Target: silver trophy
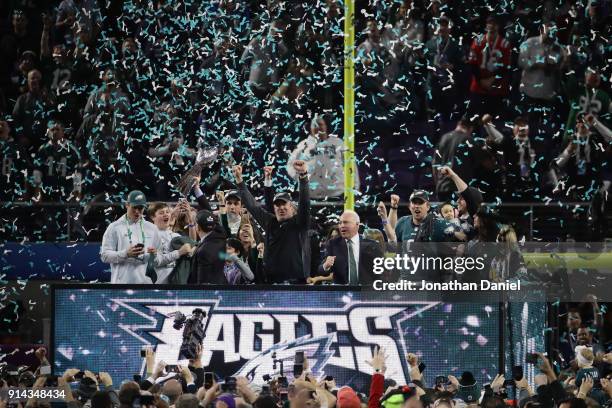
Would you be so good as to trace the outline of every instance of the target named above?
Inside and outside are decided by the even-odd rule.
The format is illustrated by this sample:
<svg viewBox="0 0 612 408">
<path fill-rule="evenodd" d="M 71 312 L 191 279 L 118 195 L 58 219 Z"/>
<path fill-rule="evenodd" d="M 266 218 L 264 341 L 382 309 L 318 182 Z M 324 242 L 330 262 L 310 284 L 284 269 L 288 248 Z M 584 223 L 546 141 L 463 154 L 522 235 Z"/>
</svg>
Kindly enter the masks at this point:
<svg viewBox="0 0 612 408">
<path fill-rule="evenodd" d="M 198 149 L 195 163 L 181 178 L 177 184 L 177 189 L 183 196 L 187 196 L 194 186 L 195 178 L 199 176 L 204 168 L 208 167 L 217 160 L 220 152 L 220 148 L 216 146 L 203 146 Z"/>
</svg>

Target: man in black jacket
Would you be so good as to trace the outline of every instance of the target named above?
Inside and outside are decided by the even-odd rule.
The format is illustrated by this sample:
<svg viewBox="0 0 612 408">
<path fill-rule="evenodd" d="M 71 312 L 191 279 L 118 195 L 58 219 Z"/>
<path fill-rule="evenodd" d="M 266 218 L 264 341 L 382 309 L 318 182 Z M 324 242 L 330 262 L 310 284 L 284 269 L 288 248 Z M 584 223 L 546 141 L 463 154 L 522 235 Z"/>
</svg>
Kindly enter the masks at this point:
<svg viewBox="0 0 612 408">
<path fill-rule="evenodd" d="M 326 246 L 326 257 L 324 262 L 319 266 L 319 275 L 330 274 L 335 284 L 367 285 L 371 285 L 374 280 L 373 267 L 375 258 L 384 256 L 383 251 L 379 243 L 372 240 L 360 237 L 358 233 L 360 222 L 358 214 L 353 211 L 347 210 L 340 216 L 340 236 L 333 239 L 329 240 Z"/>
<path fill-rule="evenodd" d="M 477 165 L 478 161 L 474 154 L 476 150 L 472 134 L 475 124 L 469 119 L 464 118 L 460 120 L 454 130 L 443 135 L 440 140 L 436 149 L 432 163 L 433 167 L 433 179 L 436 186 L 436 193 L 440 201 L 449 201 L 455 189 L 454 183 L 446 177 L 442 176 L 438 173 L 437 168 L 441 166 L 450 166 L 461 177 L 469 183 L 474 176 L 474 169 Z"/>
<path fill-rule="evenodd" d="M 223 227 L 218 224 L 217 219 L 212 212 L 205 210 L 200 210 L 196 217 L 198 237 L 200 241 L 195 251 L 189 283 L 228 284 L 223 271 L 224 262 L 219 255 L 225 252 L 225 244 L 226 236 Z"/>
<path fill-rule="evenodd" d="M 299 202 L 296 210 L 288 193 L 280 193 L 275 196 L 273 202 L 274 214 L 266 211 L 262 205 L 258 204 L 242 180 L 242 166 L 238 165 L 233 168 L 234 175 L 243 204 L 259 224 L 265 230 L 265 241 L 264 264 L 267 277 L 269 283 L 305 283 L 306 278 L 309 274 L 309 246 L 307 234 L 310 220 L 310 207 L 308 173 L 305 162 L 297 159 L 293 165 L 299 177 Z"/>
</svg>

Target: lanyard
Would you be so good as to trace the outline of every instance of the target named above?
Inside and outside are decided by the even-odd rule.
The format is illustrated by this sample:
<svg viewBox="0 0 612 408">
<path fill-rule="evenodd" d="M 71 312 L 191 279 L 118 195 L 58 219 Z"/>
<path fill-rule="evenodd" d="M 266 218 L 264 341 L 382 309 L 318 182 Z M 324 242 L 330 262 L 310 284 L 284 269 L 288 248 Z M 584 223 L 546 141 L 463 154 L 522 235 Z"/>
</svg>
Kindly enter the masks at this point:
<svg viewBox="0 0 612 408">
<path fill-rule="evenodd" d="M 131 246 L 132 242 L 132 233 L 130 229 L 127 217 L 127 213 L 125 216 L 125 220 L 127 231 L 129 243 Z M 139 222 L 142 240 L 143 246 L 145 242 L 145 236 L 143 228 L 142 216 Z"/>
</svg>

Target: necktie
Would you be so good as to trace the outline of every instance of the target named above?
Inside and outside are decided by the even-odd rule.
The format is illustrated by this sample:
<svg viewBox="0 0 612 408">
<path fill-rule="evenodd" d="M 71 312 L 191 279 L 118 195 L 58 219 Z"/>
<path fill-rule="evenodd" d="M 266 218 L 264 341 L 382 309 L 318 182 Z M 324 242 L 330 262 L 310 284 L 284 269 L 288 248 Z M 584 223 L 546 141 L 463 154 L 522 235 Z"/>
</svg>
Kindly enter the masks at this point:
<svg viewBox="0 0 612 408">
<path fill-rule="evenodd" d="M 347 243 L 349 259 L 349 285 L 358 285 L 359 283 L 358 275 L 357 266 L 355 259 L 351 240 L 347 240 L 346 243 Z"/>
</svg>

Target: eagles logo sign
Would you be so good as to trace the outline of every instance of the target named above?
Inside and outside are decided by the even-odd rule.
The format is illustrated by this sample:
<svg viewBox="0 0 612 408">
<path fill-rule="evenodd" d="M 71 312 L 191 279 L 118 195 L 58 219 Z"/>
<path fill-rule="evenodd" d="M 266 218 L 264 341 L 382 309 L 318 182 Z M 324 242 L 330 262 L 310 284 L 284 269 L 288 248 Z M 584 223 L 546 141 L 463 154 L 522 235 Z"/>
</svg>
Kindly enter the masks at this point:
<svg viewBox="0 0 612 408">
<path fill-rule="evenodd" d="M 471 368 L 486 376 L 487 371 L 496 372 L 498 357 L 498 314 L 496 305 L 464 304 L 412 301 L 396 296 L 390 301 L 383 296 L 342 290 L 253 290 L 228 289 L 218 290 L 174 289 L 160 290 L 128 290 L 106 286 L 99 289 L 55 288 L 54 364 L 60 371 L 72 367 L 108 372 L 120 381 L 145 372 L 144 360 L 140 356 L 140 348 L 149 345 L 155 350 L 157 359 L 169 364 L 187 364 L 179 359 L 183 331 L 172 328 L 176 311 L 189 316 L 196 307 L 205 311 L 202 365 L 222 378 L 231 375 L 245 376 L 255 384 L 264 384 L 263 375 L 280 375 L 281 366 L 291 380 L 294 352 L 303 350 L 315 377 L 333 375 L 338 385 L 351 384 L 360 390 L 368 389 L 372 368 L 365 362 L 371 359 L 374 347 L 384 348 L 388 358 L 386 376 L 401 384 L 410 381 L 405 356 L 408 352 L 418 353 L 425 361 L 431 374 Z M 73 329 L 78 318 L 79 330 Z"/>
</svg>

